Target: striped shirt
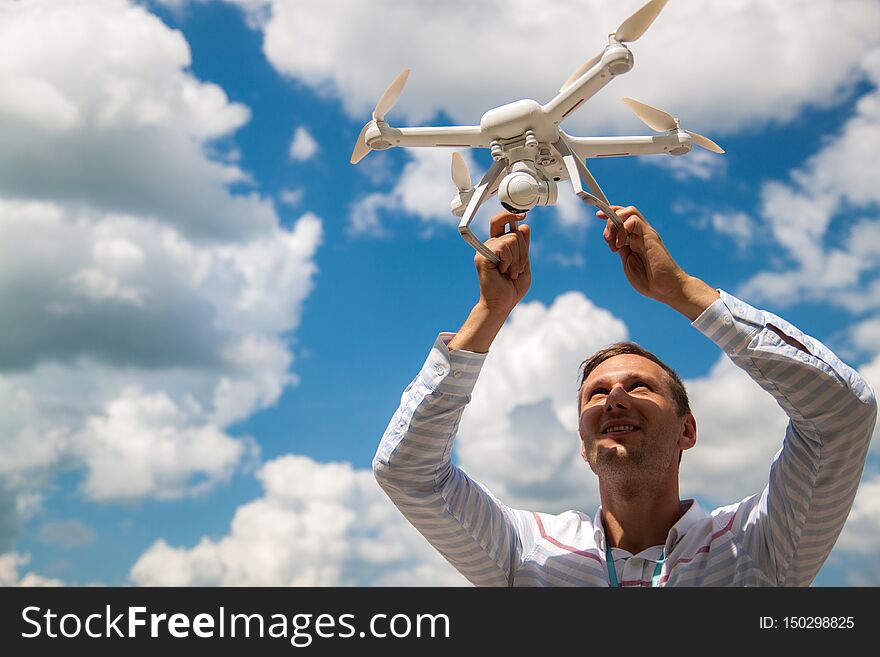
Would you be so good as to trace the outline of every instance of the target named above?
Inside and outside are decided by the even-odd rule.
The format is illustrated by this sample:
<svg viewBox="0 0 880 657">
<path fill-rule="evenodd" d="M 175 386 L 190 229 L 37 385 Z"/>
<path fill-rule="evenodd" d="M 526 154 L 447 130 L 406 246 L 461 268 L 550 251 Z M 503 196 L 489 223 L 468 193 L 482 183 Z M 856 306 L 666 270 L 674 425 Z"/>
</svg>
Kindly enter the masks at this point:
<svg viewBox="0 0 880 657">
<path fill-rule="evenodd" d="M 620 586 L 649 586 L 661 551 L 666 555 L 658 581 L 660 586 L 807 586 L 812 582 L 833 547 L 853 503 L 878 412 L 872 389 L 856 372 L 838 359 L 828 348 L 775 315 L 754 308 L 723 292 L 692 324 L 714 342 L 776 400 L 790 418 L 781 448 L 774 458 L 766 488 L 760 493 L 707 513 L 694 500 L 670 530 L 665 543 L 634 554 L 615 548 L 611 549 Z M 378 448 L 372 465 L 378 482 L 403 514 L 456 569 L 477 586 L 609 586 L 602 522 L 576 510 L 554 515 L 509 508 L 450 461 L 453 439 L 486 355 L 446 349 L 452 334 L 441 334 L 417 378 L 408 386 Z M 777 330 L 803 344 L 809 353 L 787 343 Z"/>
</svg>

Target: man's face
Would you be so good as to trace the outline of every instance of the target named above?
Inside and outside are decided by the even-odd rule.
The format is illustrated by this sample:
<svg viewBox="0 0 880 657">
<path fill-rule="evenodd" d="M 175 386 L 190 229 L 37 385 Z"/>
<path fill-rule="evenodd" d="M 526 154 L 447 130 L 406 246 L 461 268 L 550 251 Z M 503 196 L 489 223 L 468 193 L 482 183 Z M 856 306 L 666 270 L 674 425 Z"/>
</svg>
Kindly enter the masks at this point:
<svg viewBox="0 0 880 657">
<path fill-rule="evenodd" d="M 696 429 L 692 414 L 679 418 L 671 392 L 668 375 L 659 365 L 644 357 L 632 354 L 613 356 L 599 365 L 589 375 L 581 391 L 581 407 L 579 430 L 582 442 L 582 455 L 596 474 L 603 477 L 632 479 L 652 473 L 664 473 L 677 466 L 679 449 L 687 449 L 696 442 Z"/>
</svg>

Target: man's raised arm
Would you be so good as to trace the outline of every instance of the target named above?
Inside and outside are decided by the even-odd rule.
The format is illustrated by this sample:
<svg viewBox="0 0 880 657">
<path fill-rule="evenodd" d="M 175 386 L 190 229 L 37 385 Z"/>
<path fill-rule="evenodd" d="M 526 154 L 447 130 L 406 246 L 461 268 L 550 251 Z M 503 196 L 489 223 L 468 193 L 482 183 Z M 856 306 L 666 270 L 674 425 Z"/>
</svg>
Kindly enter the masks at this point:
<svg viewBox="0 0 880 657">
<path fill-rule="evenodd" d="M 775 399 L 790 419 L 782 446 L 771 467 L 768 486 L 761 493 L 724 509 L 733 514 L 728 530 L 770 580 L 781 586 L 806 586 L 812 582 L 830 552 L 843 527 L 857 490 L 877 415 L 877 404 L 873 391 L 857 372 L 838 359 L 826 346 L 775 315 L 753 307 L 690 276 L 674 262 L 657 234 L 634 207 L 618 209 L 629 236 L 620 235 L 609 220 L 606 224 L 605 237 L 610 249 L 620 255 L 626 277 L 636 290 L 681 312 Z"/>
<path fill-rule="evenodd" d="M 497 266 L 477 253 L 475 261 L 480 287 L 480 297 L 461 329 L 453 336 L 441 333 L 420 373 L 404 392 L 400 405 L 389 423 L 373 462 L 374 473 L 382 488 L 404 515 L 459 572 L 476 585 L 508 586 L 524 550 L 535 540 L 530 525 L 531 516 L 503 505 L 488 491 L 451 463 L 452 445 L 463 410 L 468 402 L 489 347 L 510 313 L 527 292 L 531 279 L 528 256 L 529 226 L 505 234 L 505 227 L 522 216 L 503 213 L 492 219 L 490 239 L 485 243 L 502 261 Z"/>
</svg>

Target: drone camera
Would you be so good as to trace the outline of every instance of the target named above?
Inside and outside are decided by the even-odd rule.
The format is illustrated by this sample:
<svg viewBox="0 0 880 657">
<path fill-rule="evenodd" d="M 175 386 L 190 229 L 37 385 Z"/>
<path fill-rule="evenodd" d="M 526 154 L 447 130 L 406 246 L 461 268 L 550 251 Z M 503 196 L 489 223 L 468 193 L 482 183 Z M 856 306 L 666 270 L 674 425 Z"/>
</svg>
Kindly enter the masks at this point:
<svg viewBox="0 0 880 657">
<path fill-rule="evenodd" d="M 551 205 L 556 202 L 557 194 L 556 184 L 551 181 L 540 181 L 531 172 L 520 170 L 508 174 L 502 181 L 498 189 L 499 199 L 503 206 L 513 212 L 524 212 L 538 205 Z"/>
</svg>

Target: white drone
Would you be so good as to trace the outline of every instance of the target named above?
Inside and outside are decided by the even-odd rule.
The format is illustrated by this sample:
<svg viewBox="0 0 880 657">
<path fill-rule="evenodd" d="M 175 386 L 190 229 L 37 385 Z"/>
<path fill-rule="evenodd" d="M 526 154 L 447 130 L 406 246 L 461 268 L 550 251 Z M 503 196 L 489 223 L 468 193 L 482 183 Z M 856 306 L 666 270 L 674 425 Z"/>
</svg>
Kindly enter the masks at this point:
<svg viewBox="0 0 880 657">
<path fill-rule="evenodd" d="M 489 148 L 494 162 L 476 187 L 472 183 L 466 164 L 458 152 L 453 153 L 451 173 L 459 192 L 452 200 L 452 213 L 461 218 L 459 232 L 476 250 L 497 264 L 500 260 L 470 231 L 470 225 L 483 201 L 497 193 L 502 206 L 514 213 L 526 212 L 537 205 L 555 205 L 557 198 L 557 182 L 568 179 L 578 197 L 604 211 L 619 228 L 623 224 L 583 161 L 588 158 L 662 153 L 681 155 L 690 152 L 695 144 L 717 153 L 725 152 L 716 143 L 701 135 L 681 128 L 678 119 L 663 111 L 629 98 L 623 100 L 645 124 L 663 135 L 611 137 L 575 137 L 564 132 L 559 125 L 579 107 L 617 76 L 629 72 L 633 66 L 633 55 L 624 43 L 635 41 L 643 35 L 666 4 L 668 0 L 651 0 L 620 25 L 604 50 L 580 66 L 563 84 L 557 96 L 543 106 L 531 98 L 520 100 L 487 111 L 476 126 L 393 128 L 385 120 L 385 115 L 398 100 L 409 74 L 409 69 L 404 69 L 381 96 L 368 123 L 362 129 L 350 158 L 355 165 L 372 150 L 383 150 L 393 147 L 444 147 Z"/>
</svg>

